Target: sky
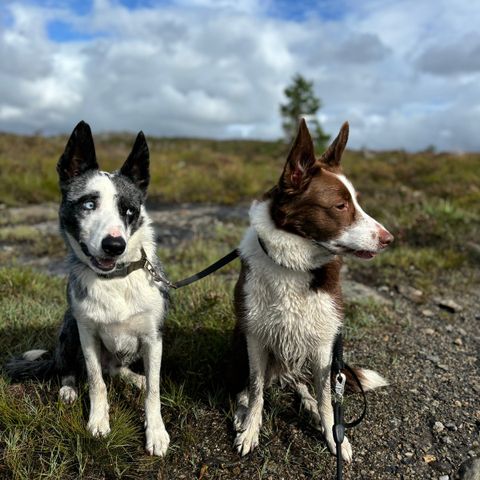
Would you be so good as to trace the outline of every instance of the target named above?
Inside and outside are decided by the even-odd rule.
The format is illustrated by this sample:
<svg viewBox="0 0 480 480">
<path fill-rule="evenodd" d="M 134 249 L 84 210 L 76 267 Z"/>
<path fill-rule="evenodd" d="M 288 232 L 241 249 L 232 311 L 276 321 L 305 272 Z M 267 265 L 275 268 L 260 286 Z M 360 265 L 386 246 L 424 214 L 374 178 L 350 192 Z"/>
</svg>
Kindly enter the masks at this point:
<svg viewBox="0 0 480 480">
<path fill-rule="evenodd" d="M 350 122 L 350 148 L 422 150 L 429 147 L 456 152 L 480 151 L 480 2 L 463 0 L 199 0 L 2 0 L 0 7 L 0 131 L 50 134 L 69 133 L 81 118 L 91 124 L 94 133 L 143 130 L 148 136 L 277 139 L 282 136 L 279 105 L 285 101 L 284 90 L 297 72 L 315 83 L 315 94 L 323 101 L 318 116 L 325 131 L 334 136 L 345 119 Z"/>
</svg>

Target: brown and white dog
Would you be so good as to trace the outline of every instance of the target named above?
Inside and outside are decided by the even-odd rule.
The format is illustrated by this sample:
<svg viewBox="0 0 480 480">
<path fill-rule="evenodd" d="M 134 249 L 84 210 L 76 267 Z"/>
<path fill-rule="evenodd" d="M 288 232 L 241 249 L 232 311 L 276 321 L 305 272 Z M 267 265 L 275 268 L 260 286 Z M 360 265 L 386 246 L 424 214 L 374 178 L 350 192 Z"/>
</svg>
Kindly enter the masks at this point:
<svg viewBox="0 0 480 480">
<path fill-rule="evenodd" d="M 234 342 L 248 352 L 248 386 L 238 393 L 234 424 L 236 432 L 235 446 L 242 457 L 258 445 L 262 416 L 264 387 L 276 379 L 293 385 L 300 396 L 303 408 L 310 412 L 316 425 L 322 430 L 330 451 L 335 454 L 335 445 L 332 432 L 333 416 L 331 397 L 330 374 L 333 342 L 342 322 L 342 298 L 340 280 L 341 255 L 349 254 L 368 260 L 392 242 L 393 236 L 380 224 L 364 212 L 358 203 L 354 187 L 342 173 L 340 163 L 348 138 L 348 122 L 343 125 L 336 139 L 319 159 L 315 159 L 313 142 L 303 119 L 278 184 L 259 201 L 254 201 L 250 210 L 250 225 L 239 247 L 242 267 L 235 290 L 235 306 L 237 318 Z M 365 390 L 387 385 L 386 381 L 373 370 L 355 369 Z M 342 456 L 347 462 L 352 460 L 352 448 L 346 437 L 342 445 Z M 313 375 L 316 399 L 310 394 L 306 382 L 308 371 Z"/>
</svg>

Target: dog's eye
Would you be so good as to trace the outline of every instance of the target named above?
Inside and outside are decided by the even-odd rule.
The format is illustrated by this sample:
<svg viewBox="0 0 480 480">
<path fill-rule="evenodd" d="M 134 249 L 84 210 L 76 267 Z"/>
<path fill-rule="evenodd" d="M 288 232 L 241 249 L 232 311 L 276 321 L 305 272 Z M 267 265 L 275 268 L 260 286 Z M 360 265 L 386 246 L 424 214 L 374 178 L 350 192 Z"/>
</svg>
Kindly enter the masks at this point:
<svg viewBox="0 0 480 480">
<path fill-rule="evenodd" d="M 94 210 L 96 206 L 94 201 L 87 201 L 82 204 L 82 208 L 85 210 Z"/>
<path fill-rule="evenodd" d="M 132 222 L 133 221 L 136 214 L 137 214 L 137 210 L 135 208 L 131 207 L 125 210 L 125 215 L 128 222 Z"/>
<path fill-rule="evenodd" d="M 336 205 L 335 206 L 336 209 L 339 210 L 346 210 L 348 207 L 348 202 L 346 202 Z"/>
</svg>

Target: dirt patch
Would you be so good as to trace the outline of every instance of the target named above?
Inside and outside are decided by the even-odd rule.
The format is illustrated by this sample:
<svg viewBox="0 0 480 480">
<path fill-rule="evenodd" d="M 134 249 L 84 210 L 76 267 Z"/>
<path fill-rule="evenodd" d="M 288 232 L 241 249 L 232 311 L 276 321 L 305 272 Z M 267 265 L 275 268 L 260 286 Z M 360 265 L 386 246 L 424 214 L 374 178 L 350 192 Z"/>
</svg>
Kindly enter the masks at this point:
<svg viewBox="0 0 480 480">
<path fill-rule="evenodd" d="M 367 419 L 349 434 L 354 449 L 354 462 L 345 468 L 345 479 L 451 479 L 465 460 L 480 456 L 480 379 L 479 375 L 480 315 L 478 300 L 479 275 L 468 270 L 468 282 L 436 278 L 434 291 L 426 293 L 410 286 L 406 275 L 403 284 L 376 285 L 371 276 L 346 270 L 346 298 L 352 302 L 369 301 L 384 308 L 389 321 L 363 327 L 346 342 L 347 359 L 350 363 L 376 369 L 388 378 L 390 386 L 368 396 L 369 405 Z M 176 418 L 170 417 L 168 405 L 164 410 L 168 428 L 172 438 L 172 450 L 147 478 L 178 479 L 249 479 L 254 478 L 283 479 L 334 478 L 334 460 L 326 450 L 320 435 L 309 425 L 308 418 L 298 412 L 298 406 L 292 394 L 274 391 L 268 392 L 260 447 L 246 458 L 240 459 L 232 447 L 234 437 L 231 423 L 227 416 L 230 406 L 202 401 L 200 407 L 180 425 Z M 152 205 L 149 209 L 161 248 L 172 248 L 196 238 L 213 238 L 218 230 L 246 224 L 248 207 L 185 204 L 181 205 Z M 37 231 L 40 238 L 57 235 L 56 205 L 4 210 L 2 226 L 12 228 L 12 237 L 0 243 L 0 259 L 3 264 L 14 261 L 57 275 L 65 275 L 63 263 L 64 251 L 59 249 L 55 255 L 24 255 L 13 229 L 27 226 Z M 355 407 L 357 398 L 351 397 L 346 405 L 348 413 Z M 23 394 L 23 390 L 12 390 L 13 397 Z M 180 449 L 182 444 L 190 445 L 188 452 Z M 166 331 L 166 348 L 170 342 Z"/>
</svg>

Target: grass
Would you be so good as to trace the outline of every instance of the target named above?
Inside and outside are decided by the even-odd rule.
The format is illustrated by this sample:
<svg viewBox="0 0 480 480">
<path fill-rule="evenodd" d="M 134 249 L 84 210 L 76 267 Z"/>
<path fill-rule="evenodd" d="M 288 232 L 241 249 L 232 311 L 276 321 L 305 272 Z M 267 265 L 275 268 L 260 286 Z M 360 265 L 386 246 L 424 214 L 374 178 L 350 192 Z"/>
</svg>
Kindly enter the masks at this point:
<svg viewBox="0 0 480 480">
<path fill-rule="evenodd" d="M 151 200 L 166 202 L 217 202 L 230 204 L 253 197 L 270 185 L 272 171 L 279 171 L 286 148 L 282 143 L 252 141 L 248 142 L 183 139 L 149 139 L 151 166 L 151 185 L 149 192 Z M 9 134 L 0 134 L 0 162 L 3 166 L 0 181 L 1 201 L 9 206 L 58 200 L 57 176 L 55 166 L 64 148 L 67 137 L 28 137 Z M 104 135 L 96 138 L 97 157 L 103 170 L 117 170 L 127 157 L 134 141 L 133 135 Z"/>
<path fill-rule="evenodd" d="M 165 460 L 152 459 L 144 455 L 143 408 L 142 397 L 133 388 L 115 379 L 108 381 L 108 392 L 111 409 L 112 434 L 103 440 L 92 438 L 85 429 L 89 406 L 87 388 L 83 388 L 80 400 L 72 406 L 64 406 L 57 400 L 58 384 L 54 381 L 43 383 L 29 382 L 24 385 L 12 385 L 0 376 L 0 477 L 20 479 L 41 478 L 157 478 L 173 478 L 171 472 L 191 478 L 192 473 L 203 465 L 203 478 L 231 478 L 231 471 L 244 467 L 235 464 L 235 453 L 231 453 L 226 470 L 214 462 L 225 462 L 205 453 L 219 440 L 228 445 L 233 439 L 230 426 L 232 407 L 223 381 L 229 357 L 229 341 L 234 322 L 231 295 L 238 265 L 231 264 L 215 275 L 186 289 L 173 294 L 173 307 L 165 326 L 165 345 L 162 372 L 162 401 L 164 418 L 172 440 L 172 446 Z M 64 295 L 65 281 L 20 267 L 2 267 L 0 271 L 0 308 L 3 320 L 0 325 L 1 350 L 0 364 L 11 356 L 32 348 L 53 348 L 55 333 L 66 306 Z M 262 460 L 254 463 L 259 478 L 267 478 L 278 465 L 270 460 L 270 442 L 285 428 L 286 418 L 298 419 L 298 410 L 292 392 L 274 389 L 267 393 L 262 446 L 257 454 Z M 197 240 L 178 250 L 165 250 L 160 253 L 166 265 L 176 265 L 168 271 L 171 278 L 179 278 L 200 269 L 237 243 L 240 229 L 235 236 L 231 231 L 213 240 Z M 380 310 L 373 304 L 360 307 L 350 304 L 347 310 L 352 331 L 364 330 L 376 324 Z M 330 459 L 328 454 L 316 455 L 325 448 L 318 445 L 318 439 L 313 436 L 307 439 L 307 449 L 314 460 L 315 470 L 325 468 Z M 296 454 L 291 460 L 287 449 L 281 465 L 301 462 Z M 307 415 L 301 415 L 302 428 L 309 428 Z"/>
<path fill-rule="evenodd" d="M 287 471 L 299 478 L 326 478 L 332 471 L 333 461 L 295 402 L 292 392 L 274 388 L 267 393 L 261 445 L 247 461 L 240 460 L 232 449 L 231 404 L 223 380 L 229 352 L 229 341 L 233 324 L 232 291 L 238 267 L 235 262 L 209 278 L 173 295 L 173 305 L 165 327 L 165 345 L 162 372 L 162 401 L 164 418 L 171 437 L 171 447 L 164 461 L 144 456 L 143 397 L 130 387 L 114 379 L 107 384 L 112 416 L 112 434 L 105 439 L 93 439 L 85 430 L 89 406 L 85 387 L 77 404 L 66 407 L 57 401 L 58 385 L 54 382 L 12 385 L 0 375 L 0 478 L 28 479 L 193 478 L 277 478 Z M 477 244 L 480 233 L 480 182 L 477 171 L 480 155 L 412 154 L 399 151 L 375 153 L 347 152 L 343 167 L 360 191 L 364 209 L 384 223 L 397 236 L 394 245 L 372 262 L 347 261 L 351 277 L 373 286 L 406 284 L 423 289 L 427 297 L 440 287 L 454 293 L 474 277 L 480 258 L 467 247 L 469 243 Z M 149 139 L 152 165 L 151 202 L 204 201 L 229 204 L 251 200 L 272 185 L 282 169 L 285 146 L 266 142 L 226 142 L 186 139 Z M 52 348 L 65 306 L 65 281 L 15 265 L 15 257 L 63 256 L 65 250 L 59 236 L 41 237 L 33 225 L 55 219 L 53 209 L 29 209 L 4 209 L 0 223 L 0 299 L 0 362 L 31 348 Z M 24 137 L 0 133 L 1 204 L 22 206 L 59 199 L 54 165 L 63 148 L 66 138 Z M 216 227 L 206 238 L 198 238 L 158 252 L 174 281 L 203 268 L 238 244 L 243 226 Z M 393 308 L 368 302 L 346 304 L 347 343 L 395 319 Z M 116 169 L 126 157 L 134 139 L 128 135 L 97 138 L 98 158 L 103 169 Z"/>
</svg>

